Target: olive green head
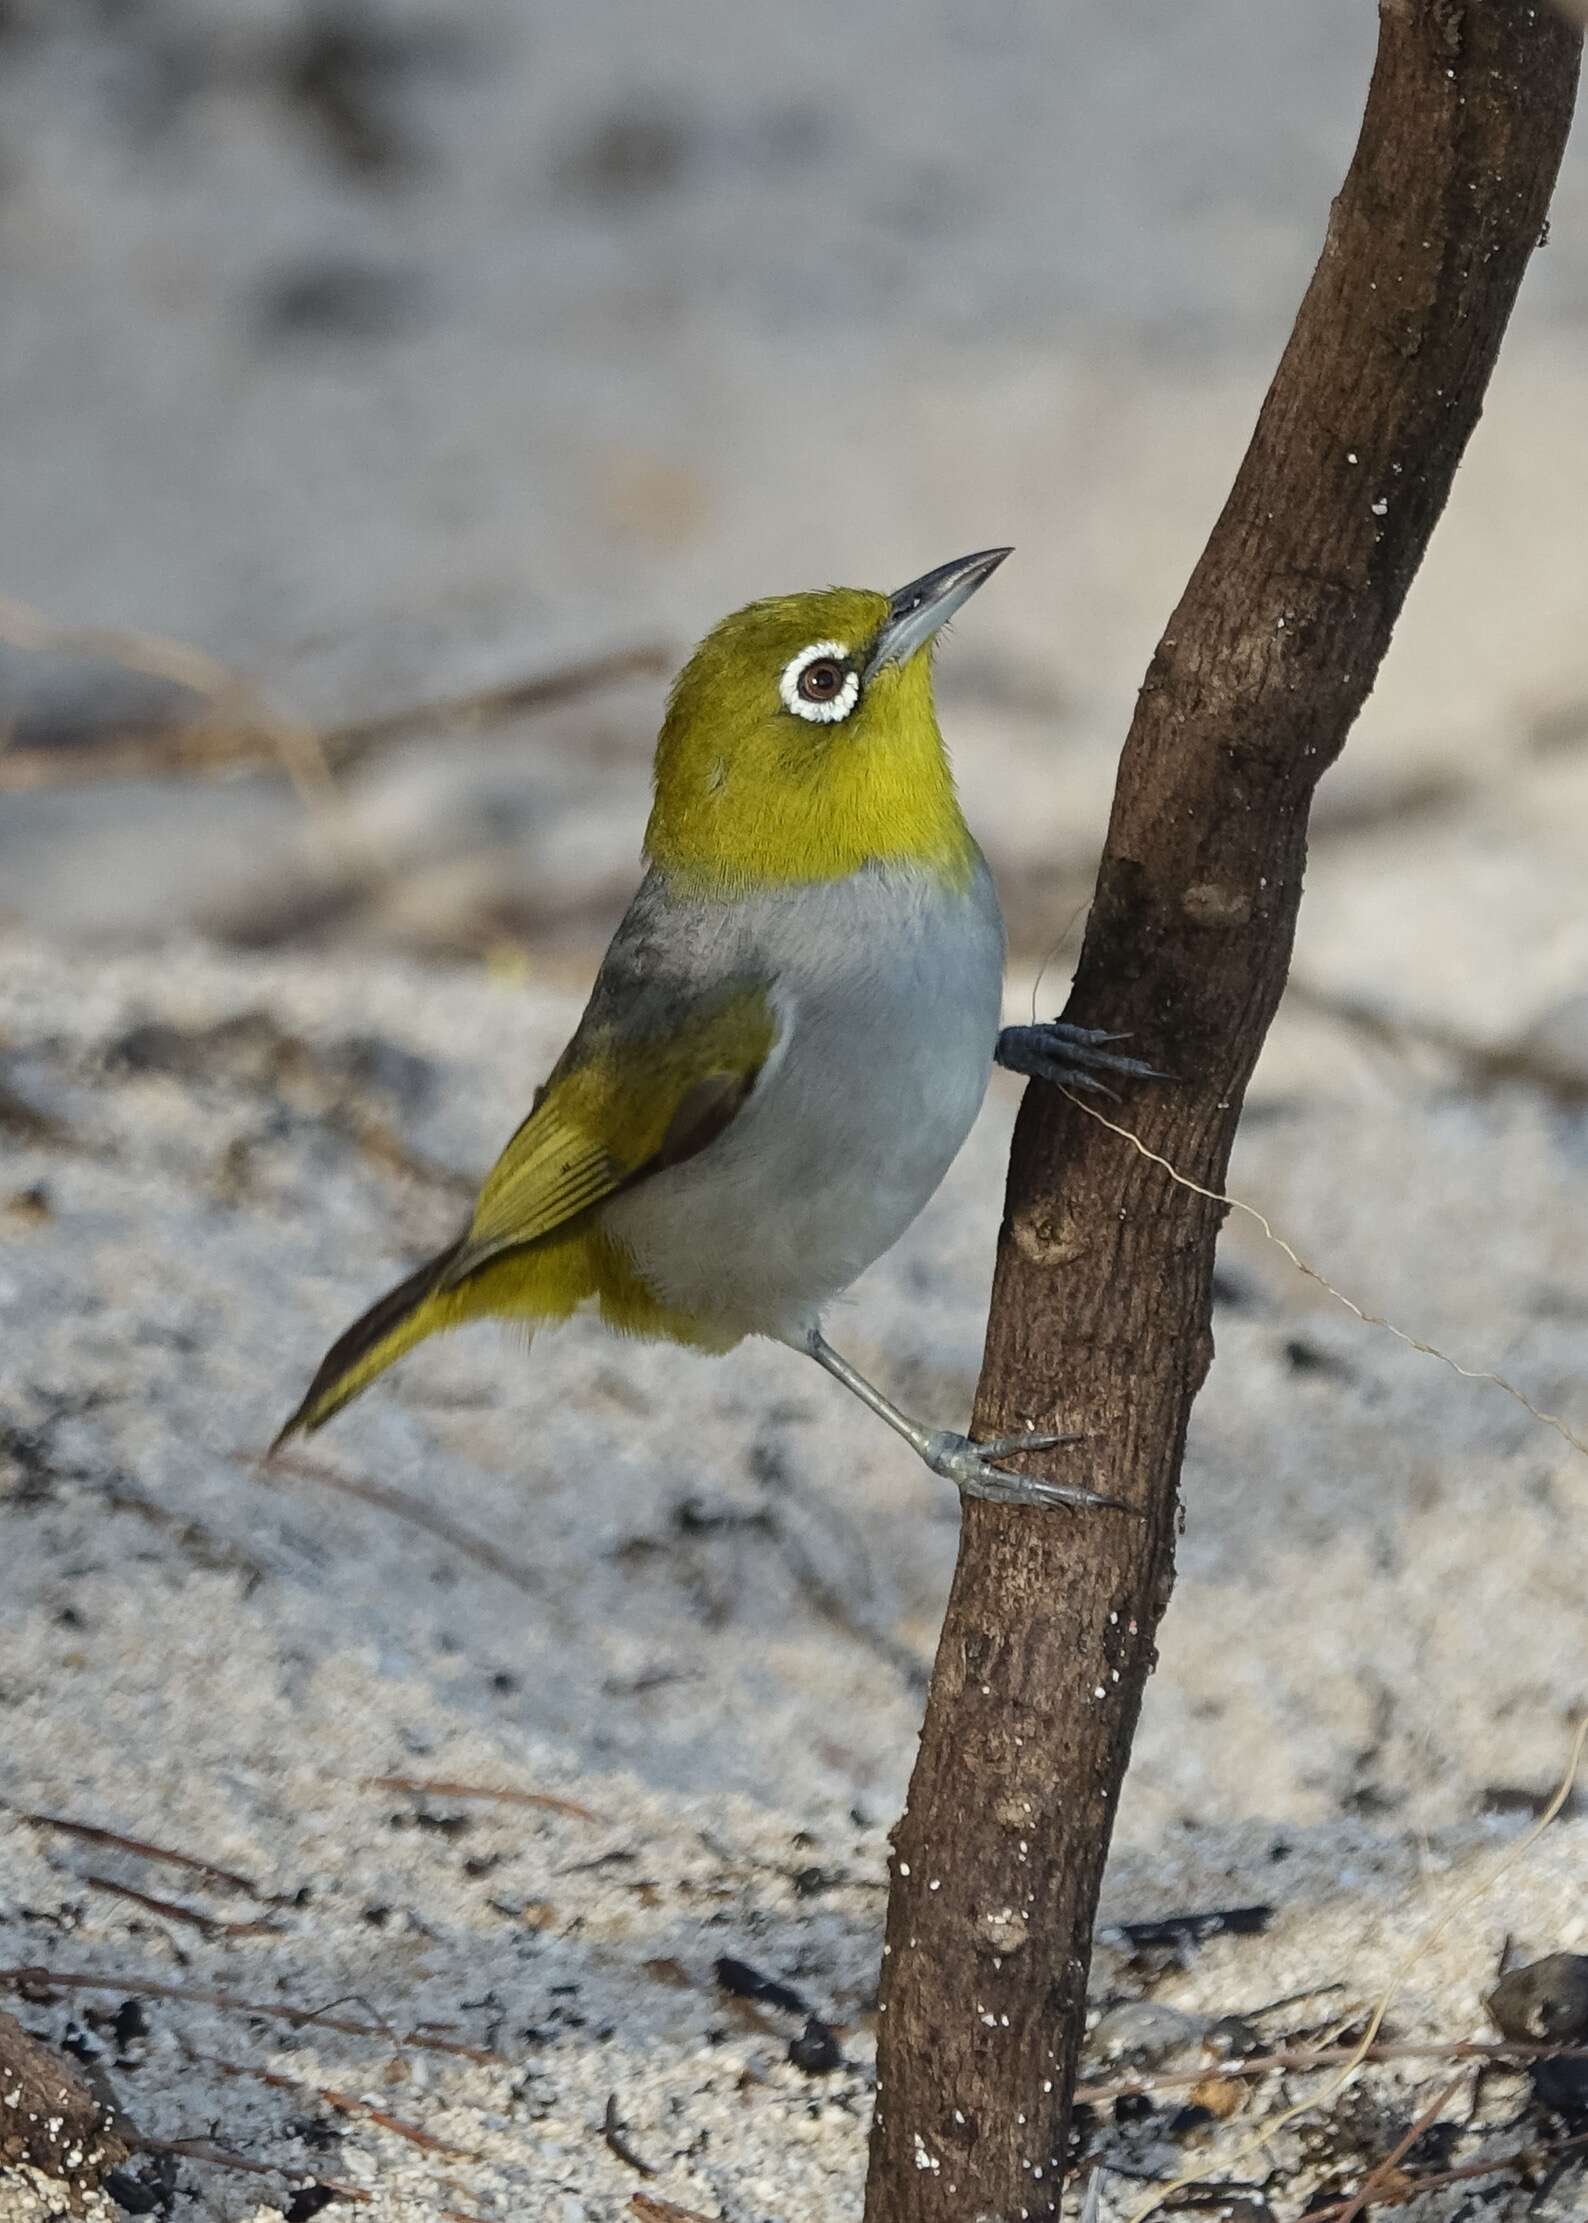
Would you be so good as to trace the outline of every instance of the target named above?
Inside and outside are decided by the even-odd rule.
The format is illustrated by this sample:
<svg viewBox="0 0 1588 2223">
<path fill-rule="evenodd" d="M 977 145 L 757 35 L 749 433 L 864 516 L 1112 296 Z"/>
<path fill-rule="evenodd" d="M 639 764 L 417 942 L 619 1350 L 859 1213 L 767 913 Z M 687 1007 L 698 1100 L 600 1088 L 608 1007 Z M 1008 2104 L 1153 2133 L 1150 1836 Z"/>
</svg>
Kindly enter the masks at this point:
<svg viewBox="0 0 1588 2223">
<path fill-rule="evenodd" d="M 843 877 L 871 862 L 912 862 L 961 877 L 974 854 L 957 803 L 932 700 L 930 655 L 937 631 L 1009 553 L 1000 548 L 947 564 L 892 595 L 860 589 L 833 588 L 756 602 L 728 617 L 703 641 L 675 683 L 658 743 L 647 853 L 666 873 L 698 885 L 731 891 Z"/>
</svg>

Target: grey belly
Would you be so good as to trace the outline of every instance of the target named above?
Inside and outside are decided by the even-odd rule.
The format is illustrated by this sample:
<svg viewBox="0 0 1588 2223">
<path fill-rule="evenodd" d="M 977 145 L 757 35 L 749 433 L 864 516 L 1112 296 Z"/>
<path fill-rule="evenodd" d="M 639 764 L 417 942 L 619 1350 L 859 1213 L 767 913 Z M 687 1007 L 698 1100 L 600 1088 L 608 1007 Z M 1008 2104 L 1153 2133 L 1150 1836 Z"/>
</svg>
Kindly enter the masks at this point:
<svg viewBox="0 0 1588 2223">
<path fill-rule="evenodd" d="M 603 1216 L 656 1295 L 730 1336 L 755 1332 L 797 1341 L 830 1300 L 898 1239 L 935 1190 L 973 1123 L 987 1085 L 999 1019 L 1003 953 L 1002 928 L 989 882 L 964 895 L 911 890 L 891 905 L 867 889 L 867 903 L 835 933 L 832 917 L 822 918 L 814 962 L 785 910 L 777 924 L 790 933 L 791 955 L 775 969 L 785 1030 L 750 1100 L 728 1131 L 697 1158 L 641 1185 Z"/>
</svg>

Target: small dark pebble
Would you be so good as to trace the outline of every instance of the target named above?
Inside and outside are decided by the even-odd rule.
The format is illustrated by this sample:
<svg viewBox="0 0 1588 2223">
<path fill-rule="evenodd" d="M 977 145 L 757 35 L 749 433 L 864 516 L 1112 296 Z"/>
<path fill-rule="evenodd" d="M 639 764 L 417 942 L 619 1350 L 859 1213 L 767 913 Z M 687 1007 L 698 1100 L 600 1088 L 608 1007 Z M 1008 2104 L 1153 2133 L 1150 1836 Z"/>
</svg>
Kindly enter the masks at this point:
<svg viewBox="0 0 1588 2223">
<path fill-rule="evenodd" d="M 1256 1935 L 1265 1932 L 1274 1910 L 1270 1904 L 1256 1904 L 1200 1913 L 1177 1914 L 1149 1920 L 1108 1925 L 1108 1935 L 1124 1939 L 1134 1950 L 1195 1944 L 1220 1935 Z"/>
<path fill-rule="evenodd" d="M 1588 1956 L 1561 1952 L 1507 1972 L 1488 1994 L 1487 2006 L 1496 2025 L 1506 2037 L 1525 2042 L 1558 2042 L 1565 2046 L 1588 2039 Z"/>
<path fill-rule="evenodd" d="M 1441 2170 L 1451 2165 L 1466 2131 L 1466 2126 L 1456 2120 L 1439 2120 L 1429 2125 L 1401 2155 L 1401 2164 L 1412 2169 Z"/>
<path fill-rule="evenodd" d="M 695 148 L 694 129 L 685 119 L 648 102 L 617 108 L 587 124 L 579 140 L 568 148 L 558 165 L 558 182 L 565 191 L 592 202 L 639 201 L 665 192 L 680 184 Z"/>
<path fill-rule="evenodd" d="M 129 1997 L 121 2002 L 115 2011 L 111 2027 L 117 2045 L 123 2047 L 149 2034 L 150 2025 L 144 2002 L 134 1997 Z"/>
<path fill-rule="evenodd" d="M 1354 1379 L 1354 1373 L 1349 1364 L 1321 1347 L 1297 1338 L 1288 1340 L 1282 1347 L 1282 1354 L 1292 1370 L 1298 1373 L 1314 1373 L 1346 1381 Z"/>
<path fill-rule="evenodd" d="M 1205 2041 L 1210 2050 L 1223 2057 L 1244 2057 L 1264 2050 L 1264 2041 L 1261 2034 L 1251 2022 L 1241 2015 L 1232 2014 L 1217 2018 L 1208 2027 Z"/>
<path fill-rule="evenodd" d="M 395 1813 L 389 1818 L 392 1829 L 420 1829 L 450 1838 L 466 1834 L 474 1826 L 472 1817 L 461 1813 L 439 1814 L 421 1808 L 411 1812 L 403 1811 Z"/>
<path fill-rule="evenodd" d="M 1489 1784 L 1482 1790 L 1479 1809 L 1486 1813 L 1506 1816 L 1521 1815 L 1536 1818 L 1544 1812 L 1556 1795 L 1555 1786 L 1534 1787 L 1512 1784 Z M 1561 1811 L 1566 1817 L 1575 1818 L 1583 1809 L 1584 1801 L 1574 1793 Z"/>
<path fill-rule="evenodd" d="M 312 2183 L 299 2188 L 294 2192 L 283 2210 L 284 2223 L 312 2223 L 312 2219 L 320 2215 L 336 2198 L 335 2192 L 322 2184 Z"/>
<path fill-rule="evenodd" d="M 323 2117 L 300 2116 L 290 2118 L 286 2126 L 288 2134 L 310 2150 L 327 2152 L 339 2149 L 346 2134 L 337 2122 Z"/>
<path fill-rule="evenodd" d="M 843 2056 L 836 2034 L 819 2018 L 813 2015 L 808 2017 L 801 2033 L 790 2042 L 787 2056 L 793 2065 L 808 2075 L 827 2075 L 843 2066 Z"/>
<path fill-rule="evenodd" d="M 378 1091 L 406 1111 L 420 1111 L 434 1098 L 439 1080 L 439 1070 L 431 1060 L 379 1034 L 353 1035 L 327 1053 L 325 1062 L 341 1069 L 353 1084 Z"/>
<path fill-rule="evenodd" d="M 804 2016 L 810 2013 L 807 2004 L 794 1989 L 763 1974 L 748 1964 L 730 1956 L 723 1956 L 714 1963 L 717 1984 L 731 1995 Z"/>
<path fill-rule="evenodd" d="M 1540 2059 L 1532 2064 L 1530 2074 L 1533 2092 L 1540 2105 L 1565 2118 L 1574 2125 L 1588 2120 L 1588 2059 L 1568 2057 Z"/>
<path fill-rule="evenodd" d="M 133 2215 L 147 2215 L 169 2210 L 170 2190 L 159 2183 L 150 2183 L 124 2169 L 113 2169 L 104 2178 L 103 2188 L 123 2212 Z"/>
<path fill-rule="evenodd" d="M 257 321 L 265 336 L 278 340 L 371 340 L 395 335 L 418 321 L 423 287 L 415 269 L 330 257 L 310 257 L 275 272 L 259 286 L 256 302 Z"/>
</svg>

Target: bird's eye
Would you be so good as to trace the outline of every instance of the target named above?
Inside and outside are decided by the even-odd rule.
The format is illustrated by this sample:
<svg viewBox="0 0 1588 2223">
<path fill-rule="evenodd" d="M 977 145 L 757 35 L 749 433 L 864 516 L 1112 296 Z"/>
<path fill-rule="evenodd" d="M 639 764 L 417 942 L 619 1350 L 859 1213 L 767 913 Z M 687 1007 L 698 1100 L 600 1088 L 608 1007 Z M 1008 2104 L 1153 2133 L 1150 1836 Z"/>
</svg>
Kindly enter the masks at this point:
<svg viewBox="0 0 1588 2223">
<path fill-rule="evenodd" d="M 850 662 L 847 646 L 831 640 L 811 644 L 790 661 L 780 679 L 780 694 L 786 709 L 809 721 L 836 723 L 849 716 L 860 696 L 860 677 Z"/>
<path fill-rule="evenodd" d="M 807 666 L 801 674 L 797 683 L 800 695 L 808 702 L 824 703 L 832 699 L 840 690 L 846 675 L 843 666 L 835 660 L 823 658 Z"/>
</svg>

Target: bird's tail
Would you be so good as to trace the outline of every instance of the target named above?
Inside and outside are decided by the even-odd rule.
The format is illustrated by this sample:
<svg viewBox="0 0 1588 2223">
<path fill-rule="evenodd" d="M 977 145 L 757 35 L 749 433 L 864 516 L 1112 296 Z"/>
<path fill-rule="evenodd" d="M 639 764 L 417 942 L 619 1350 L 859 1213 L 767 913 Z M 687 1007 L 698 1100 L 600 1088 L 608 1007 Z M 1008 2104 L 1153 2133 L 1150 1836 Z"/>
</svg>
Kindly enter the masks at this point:
<svg viewBox="0 0 1588 2223">
<path fill-rule="evenodd" d="M 271 1444 L 272 1453 L 295 1434 L 314 1432 L 361 1393 L 391 1365 L 426 1337 L 463 1322 L 473 1310 L 459 1287 L 449 1285 L 449 1275 L 464 1245 L 457 1243 L 427 1262 L 375 1303 L 327 1352 L 302 1401 Z"/>
</svg>

